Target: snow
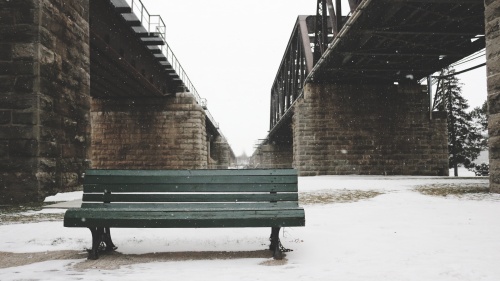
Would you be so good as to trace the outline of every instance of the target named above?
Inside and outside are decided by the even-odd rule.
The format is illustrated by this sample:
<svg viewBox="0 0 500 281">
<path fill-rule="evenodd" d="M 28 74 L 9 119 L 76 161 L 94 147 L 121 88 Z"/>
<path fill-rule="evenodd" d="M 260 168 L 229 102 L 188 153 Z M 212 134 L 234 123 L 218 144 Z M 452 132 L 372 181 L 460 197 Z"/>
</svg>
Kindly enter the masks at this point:
<svg viewBox="0 0 500 281">
<path fill-rule="evenodd" d="M 292 248 L 283 264 L 273 264 L 272 259 L 261 257 L 251 258 L 243 257 L 242 253 L 266 249 L 270 230 L 257 228 L 233 229 L 112 229 L 113 238 L 119 252 L 126 255 L 153 253 L 185 253 L 188 258 L 181 260 L 130 264 L 108 270 L 100 268 L 78 269 L 74 265 L 88 262 L 83 249 L 90 246 L 91 239 L 89 230 L 78 228 L 64 228 L 61 221 L 0 225 L 0 252 L 29 253 L 66 250 L 81 251 L 81 259 L 52 260 L 14 267 L 0 268 L 0 280 L 163 280 L 167 278 L 173 280 L 362 280 L 428 280 L 459 281 L 500 280 L 500 269 L 497 265 L 500 258 L 500 194 L 491 194 L 459 197 L 455 196 L 435 197 L 421 194 L 413 190 L 417 185 L 487 183 L 487 179 L 471 179 L 443 177 L 324 176 L 299 178 L 299 189 L 301 194 L 306 195 L 352 190 L 363 191 L 377 191 L 384 194 L 371 198 L 349 203 L 323 203 L 304 205 L 306 213 L 306 227 L 285 228 L 281 238 L 285 247 Z M 235 253 L 235 258 L 217 259 L 216 251 Z M 193 253 L 205 253 L 206 258 L 197 258 Z M 75 199 L 76 193 L 66 198 Z"/>
<path fill-rule="evenodd" d="M 463 167 L 458 167 L 458 176 L 461 177 L 474 177 L 476 176 L 474 172 L 467 169 Z M 449 169 L 449 176 L 452 177 L 454 176 L 454 169 L 452 168 L 453 169 Z"/>
<path fill-rule="evenodd" d="M 61 193 L 55 194 L 57 195 L 47 197 L 45 198 L 45 202 L 59 202 L 75 200 L 81 199 L 82 195 L 82 192 L 80 191 L 75 191 L 73 192 Z"/>
</svg>

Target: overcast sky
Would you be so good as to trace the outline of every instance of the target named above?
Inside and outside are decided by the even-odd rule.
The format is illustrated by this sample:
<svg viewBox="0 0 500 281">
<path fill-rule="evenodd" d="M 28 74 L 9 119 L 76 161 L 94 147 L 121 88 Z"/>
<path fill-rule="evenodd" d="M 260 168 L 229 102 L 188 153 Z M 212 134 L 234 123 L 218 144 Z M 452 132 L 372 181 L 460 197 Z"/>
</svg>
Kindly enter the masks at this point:
<svg viewBox="0 0 500 281">
<path fill-rule="evenodd" d="M 224 0 L 141 0 L 151 14 L 160 14 L 165 22 L 167 28 L 166 33 L 167 41 L 196 88 L 201 97 L 207 99 L 209 110 L 220 125 L 221 130 L 228 140 L 236 155 L 246 152 L 249 156 L 253 153 L 255 141 L 266 137 L 269 126 L 270 90 L 298 15 L 315 15 L 316 0 L 260 0 L 246 1 Z M 459 76 L 464 85 L 464 93 L 472 108 L 481 105 L 486 99 L 486 87 L 485 68 L 483 67 Z M 484 62 L 484 58 L 461 66 L 457 70 Z M 348 14 L 347 0 L 343 0 L 343 13 Z"/>
</svg>

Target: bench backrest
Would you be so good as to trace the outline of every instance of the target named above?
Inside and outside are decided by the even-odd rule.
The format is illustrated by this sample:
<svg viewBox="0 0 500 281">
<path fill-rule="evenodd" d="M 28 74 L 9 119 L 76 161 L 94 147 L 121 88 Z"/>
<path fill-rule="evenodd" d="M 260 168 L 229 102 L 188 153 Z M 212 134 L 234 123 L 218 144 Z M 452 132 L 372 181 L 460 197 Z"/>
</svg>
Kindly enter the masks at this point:
<svg viewBox="0 0 500 281">
<path fill-rule="evenodd" d="M 264 208 L 290 206 L 298 206 L 297 171 L 292 169 L 277 169 L 275 170 L 88 170 L 85 175 L 83 201 L 82 207 L 91 208 L 162 208 L 175 206 L 184 208 L 195 207 L 212 207 L 216 208 L 229 206 L 233 207 L 238 206 L 242 208 Z"/>
</svg>

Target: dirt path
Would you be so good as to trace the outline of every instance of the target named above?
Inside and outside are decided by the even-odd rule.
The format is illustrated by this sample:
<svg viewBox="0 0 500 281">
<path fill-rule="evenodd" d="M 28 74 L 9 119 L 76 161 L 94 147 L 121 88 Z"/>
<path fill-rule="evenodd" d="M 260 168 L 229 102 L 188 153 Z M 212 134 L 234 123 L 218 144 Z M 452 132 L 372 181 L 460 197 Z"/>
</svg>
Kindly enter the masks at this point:
<svg viewBox="0 0 500 281">
<path fill-rule="evenodd" d="M 20 266 L 41 262 L 52 260 L 59 260 L 80 259 L 86 257 L 86 253 L 79 251 L 71 251 L 68 250 L 64 251 L 39 252 L 31 253 L 20 253 L 0 252 L 0 268 L 4 268 Z"/>
<path fill-rule="evenodd" d="M 58 251 L 34 253 L 20 253 L 0 252 L 0 268 L 16 267 L 41 262 L 52 260 L 67 260 L 84 259 L 73 265 L 73 270 L 82 271 L 92 269 L 112 270 L 117 269 L 123 266 L 145 263 L 174 261 L 197 260 L 216 260 L 239 259 L 256 258 L 269 259 L 260 264 L 267 266 L 284 265 L 287 261 L 286 259 L 280 260 L 272 260 L 272 251 L 264 250 L 259 251 L 227 252 L 181 252 L 159 253 L 151 253 L 136 255 L 127 255 L 116 252 L 109 253 L 101 255 L 98 260 L 86 260 L 87 253 L 80 251 Z"/>
</svg>

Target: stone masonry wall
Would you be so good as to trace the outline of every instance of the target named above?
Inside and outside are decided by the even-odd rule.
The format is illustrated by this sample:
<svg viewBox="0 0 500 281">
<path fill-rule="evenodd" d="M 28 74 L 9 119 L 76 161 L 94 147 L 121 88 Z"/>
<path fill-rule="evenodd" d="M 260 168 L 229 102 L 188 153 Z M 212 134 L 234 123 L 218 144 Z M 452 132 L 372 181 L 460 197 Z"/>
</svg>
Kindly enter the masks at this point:
<svg viewBox="0 0 500 281">
<path fill-rule="evenodd" d="M 254 168 L 267 169 L 277 169 L 292 168 L 293 156 L 293 146 L 289 143 L 276 143 L 272 144 L 261 144 L 254 152 L 250 159 L 250 167 Z"/>
<path fill-rule="evenodd" d="M 202 169 L 208 167 L 208 144 L 206 139 L 205 114 L 201 106 L 197 105 L 191 94 L 183 93 L 174 97 L 139 99 L 116 99 L 112 100 L 92 99 L 92 167 L 99 169 Z"/>
<path fill-rule="evenodd" d="M 220 136 L 217 136 L 211 145 L 210 153 L 211 157 L 214 161 L 209 168 L 214 169 L 228 169 L 231 163 L 231 155 L 230 157 L 231 150 L 230 146 L 226 139 Z"/>
<path fill-rule="evenodd" d="M 304 91 L 304 98 L 296 105 L 293 118 L 294 168 L 297 168 L 301 176 L 332 174 L 416 175 L 448 175 L 448 165 L 446 119 L 440 118 L 429 121 L 429 98 L 425 88 L 421 86 L 371 85 L 344 85 L 306 84 Z"/>
<path fill-rule="evenodd" d="M 0 1 L 0 188 L 0 204 L 41 201 L 45 196 L 77 188 L 81 182 L 80 176 L 88 164 L 90 138 L 89 47 L 88 1 L 74 0 L 14 0 L 12 1 Z"/>
<path fill-rule="evenodd" d="M 487 67 L 488 100 L 489 116 L 489 138 L 490 188 L 492 192 L 500 193 L 500 2 L 493 0 L 485 0 L 486 47 Z"/>
</svg>

